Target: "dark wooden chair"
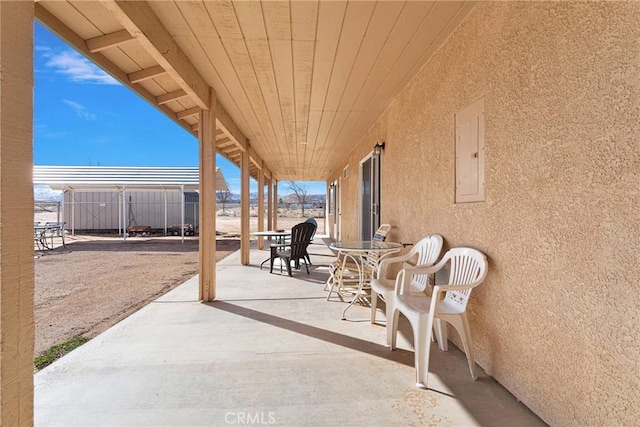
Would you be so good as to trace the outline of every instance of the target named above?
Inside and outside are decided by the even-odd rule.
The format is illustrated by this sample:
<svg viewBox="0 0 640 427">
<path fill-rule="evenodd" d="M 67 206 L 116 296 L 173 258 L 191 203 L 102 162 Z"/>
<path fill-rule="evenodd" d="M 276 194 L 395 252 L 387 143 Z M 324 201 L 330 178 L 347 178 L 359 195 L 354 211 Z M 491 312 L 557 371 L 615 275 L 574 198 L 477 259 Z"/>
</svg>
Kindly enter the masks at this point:
<svg viewBox="0 0 640 427">
<path fill-rule="evenodd" d="M 291 233 L 290 242 L 283 244 L 276 244 L 271 246 L 270 273 L 272 273 L 274 261 L 277 258 L 286 263 L 288 275 L 292 276 L 291 262 L 294 261 L 296 270 L 300 268 L 300 260 L 304 261 L 307 272 L 309 274 L 308 264 L 305 259 L 305 255 L 307 252 L 307 248 L 311 241 L 311 239 L 316 227 L 310 223 L 300 223 L 293 227 Z"/>
<path fill-rule="evenodd" d="M 314 230 L 310 238 L 310 242 L 312 242 L 314 237 L 317 230 L 317 226 L 318 226 L 317 222 L 314 218 L 310 217 L 304 222 L 306 223 L 310 223 L 314 225 Z M 307 261 L 310 266 L 312 264 L 308 251 L 308 249 L 305 249 L 305 257 L 306 263 Z"/>
</svg>

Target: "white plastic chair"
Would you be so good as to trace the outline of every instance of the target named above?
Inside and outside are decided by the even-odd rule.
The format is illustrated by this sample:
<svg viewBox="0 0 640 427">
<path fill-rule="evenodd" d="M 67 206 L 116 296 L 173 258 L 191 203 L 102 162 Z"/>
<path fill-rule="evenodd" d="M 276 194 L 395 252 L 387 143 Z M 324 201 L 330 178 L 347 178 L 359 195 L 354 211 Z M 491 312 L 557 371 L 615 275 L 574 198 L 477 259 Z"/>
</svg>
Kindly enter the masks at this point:
<svg viewBox="0 0 640 427">
<path fill-rule="evenodd" d="M 325 290 L 328 290 L 327 301 L 330 299 L 332 293 L 335 292 L 341 297 L 357 289 L 360 279 L 360 275 L 358 267 L 353 262 L 351 258 L 344 255 L 338 252 L 337 259 L 330 266 L 330 274 L 325 286 Z M 377 267 L 378 259 L 372 257 L 377 257 L 377 253 L 368 257 L 365 265 L 361 267 L 364 271 L 366 283 L 369 283 L 374 274 Z M 372 240 L 377 241 L 385 241 L 388 234 L 391 228 L 391 224 L 382 224 L 376 231 Z"/>
<path fill-rule="evenodd" d="M 394 312 L 395 300 L 395 280 L 387 278 L 387 272 L 390 266 L 394 264 L 409 262 L 416 266 L 425 267 L 433 266 L 439 258 L 443 244 L 443 237 L 437 234 L 431 234 L 416 243 L 410 251 L 403 255 L 385 258 L 380 263 L 377 275 L 371 282 L 371 323 L 374 324 L 376 320 L 378 295 L 385 301 L 386 307 L 385 311 L 387 322 L 390 323 L 390 319 Z M 429 275 L 414 275 L 409 285 L 411 294 L 418 296 L 426 297 L 425 291 L 430 281 Z M 387 345 L 391 346 L 391 328 L 387 328 Z"/>
<path fill-rule="evenodd" d="M 391 349 L 395 349 L 399 313 L 403 313 L 410 323 L 413 331 L 415 354 L 416 386 L 427 388 L 430 343 L 434 322 L 446 321 L 452 325 L 460 335 L 473 380 L 477 379 L 472 349 L 471 335 L 466 314 L 466 307 L 472 289 L 482 283 L 487 274 L 487 263 L 485 255 L 476 249 L 468 248 L 453 248 L 446 253 L 436 265 L 429 267 L 415 267 L 402 269 L 397 275 L 396 284 L 395 310 L 391 320 L 391 325 L 387 324 L 387 328 L 391 327 Z M 431 297 L 414 296 L 410 294 L 411 283 L 415 275 L 432 275 L 449 264 L 449 279 L 447 285 L 434 285 Z"/>
</svg>

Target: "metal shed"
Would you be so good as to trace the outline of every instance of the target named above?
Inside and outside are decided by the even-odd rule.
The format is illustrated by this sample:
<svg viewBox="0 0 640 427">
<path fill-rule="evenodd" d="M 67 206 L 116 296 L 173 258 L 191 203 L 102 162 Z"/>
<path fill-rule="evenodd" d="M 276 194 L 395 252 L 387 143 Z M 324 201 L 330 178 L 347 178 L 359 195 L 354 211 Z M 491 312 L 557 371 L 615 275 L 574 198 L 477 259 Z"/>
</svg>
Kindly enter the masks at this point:
<svg viewBox="0 0 640 427">
<path fill-rule="evenodd" d="M 44 184 L 54 189 L 63 191 L 62 207 L 64 222 L 72 234 L 77 230 L 87 230 L 98 231 L 115 230 L 126 239 L 128 226 L 145 225 L 157 230 L 162 229 L 166 235 L 171 225 L 180 224 L 180 234 L 185 235 L 185 224 L 192 224 L 194 229 L 198 229 L 199 219 L 199 167 L 115 167 L 93 166 L 34 166 L 34 184 Z M 220 169 L 216 168 L 216 191 L 228 191 L 228 187 Z"/>
</svg>

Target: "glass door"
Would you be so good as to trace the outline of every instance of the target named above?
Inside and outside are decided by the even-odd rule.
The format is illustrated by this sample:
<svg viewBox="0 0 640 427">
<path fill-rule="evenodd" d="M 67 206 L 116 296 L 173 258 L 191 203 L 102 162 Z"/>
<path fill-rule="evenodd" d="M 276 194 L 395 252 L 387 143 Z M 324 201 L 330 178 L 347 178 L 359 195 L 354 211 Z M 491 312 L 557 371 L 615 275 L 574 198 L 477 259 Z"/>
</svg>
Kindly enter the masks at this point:
<svg viewBox="0 0 640 427">
<path fill-rule="evenodd" d="M 330 226 L 330 237 L 334 240 L 339 240 L 339 232 L 338 234 L 339 226 L 339 180 L 336 180 L 330 184 L 329 205 L 329 220 L 331 221 Z"/>
<path fill-rule="evenodd" d="M 360 230 L 359 234 L 360 240 L 371 240 L 377 229 L 380 225 L 380 156 L 372 153 L 371 155 L 361 162 L 360 173 L 361 178 L 360 189 Z"/>
</svg>

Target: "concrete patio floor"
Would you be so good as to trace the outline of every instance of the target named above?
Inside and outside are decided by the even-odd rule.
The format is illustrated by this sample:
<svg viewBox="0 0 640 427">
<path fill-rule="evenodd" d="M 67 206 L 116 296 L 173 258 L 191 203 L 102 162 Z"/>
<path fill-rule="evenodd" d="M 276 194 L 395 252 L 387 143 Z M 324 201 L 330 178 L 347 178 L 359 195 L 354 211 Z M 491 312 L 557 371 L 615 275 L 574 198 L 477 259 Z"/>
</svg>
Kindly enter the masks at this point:
<svg viewBox="0 0 640 427">
<path fill-rule="evenodd" d="M 294 278 L 258 269 L 259 264 L 269 253 L 252 249 L 250 266 L 241 266 L 238 251 L 217 264 L 217 302 L 199 303 L 197 277 L 188 281 L 35 375 L 35 426 L 126 426 L 137 425 L 212 426 L 235 425 L 309 425 L 326 426 L 349 425 L 536 426 L 545 424 L 479 368 L 477 382 L 471 379 L 464 354 L 452 345 L 445 354 L 432 345 L 429 390 L 417 389 L 414 384 L 414 358 L 408 324 L 402 320 L 397 351 L 385 347 L 384 315 L 380 313 L 378 326 L 369 324 L 369 308 L 355 304 L 347 313 L 347 322 L 340 319 L 346 303 L 335 300 L 327 302 L 323 286 L 328 274 L 326 266 L 332 259 L 326 245 L 314 244 L 310 249 L 313 267 L 309 277 L 304 270 L 294 272 Z"/>
</svg>

